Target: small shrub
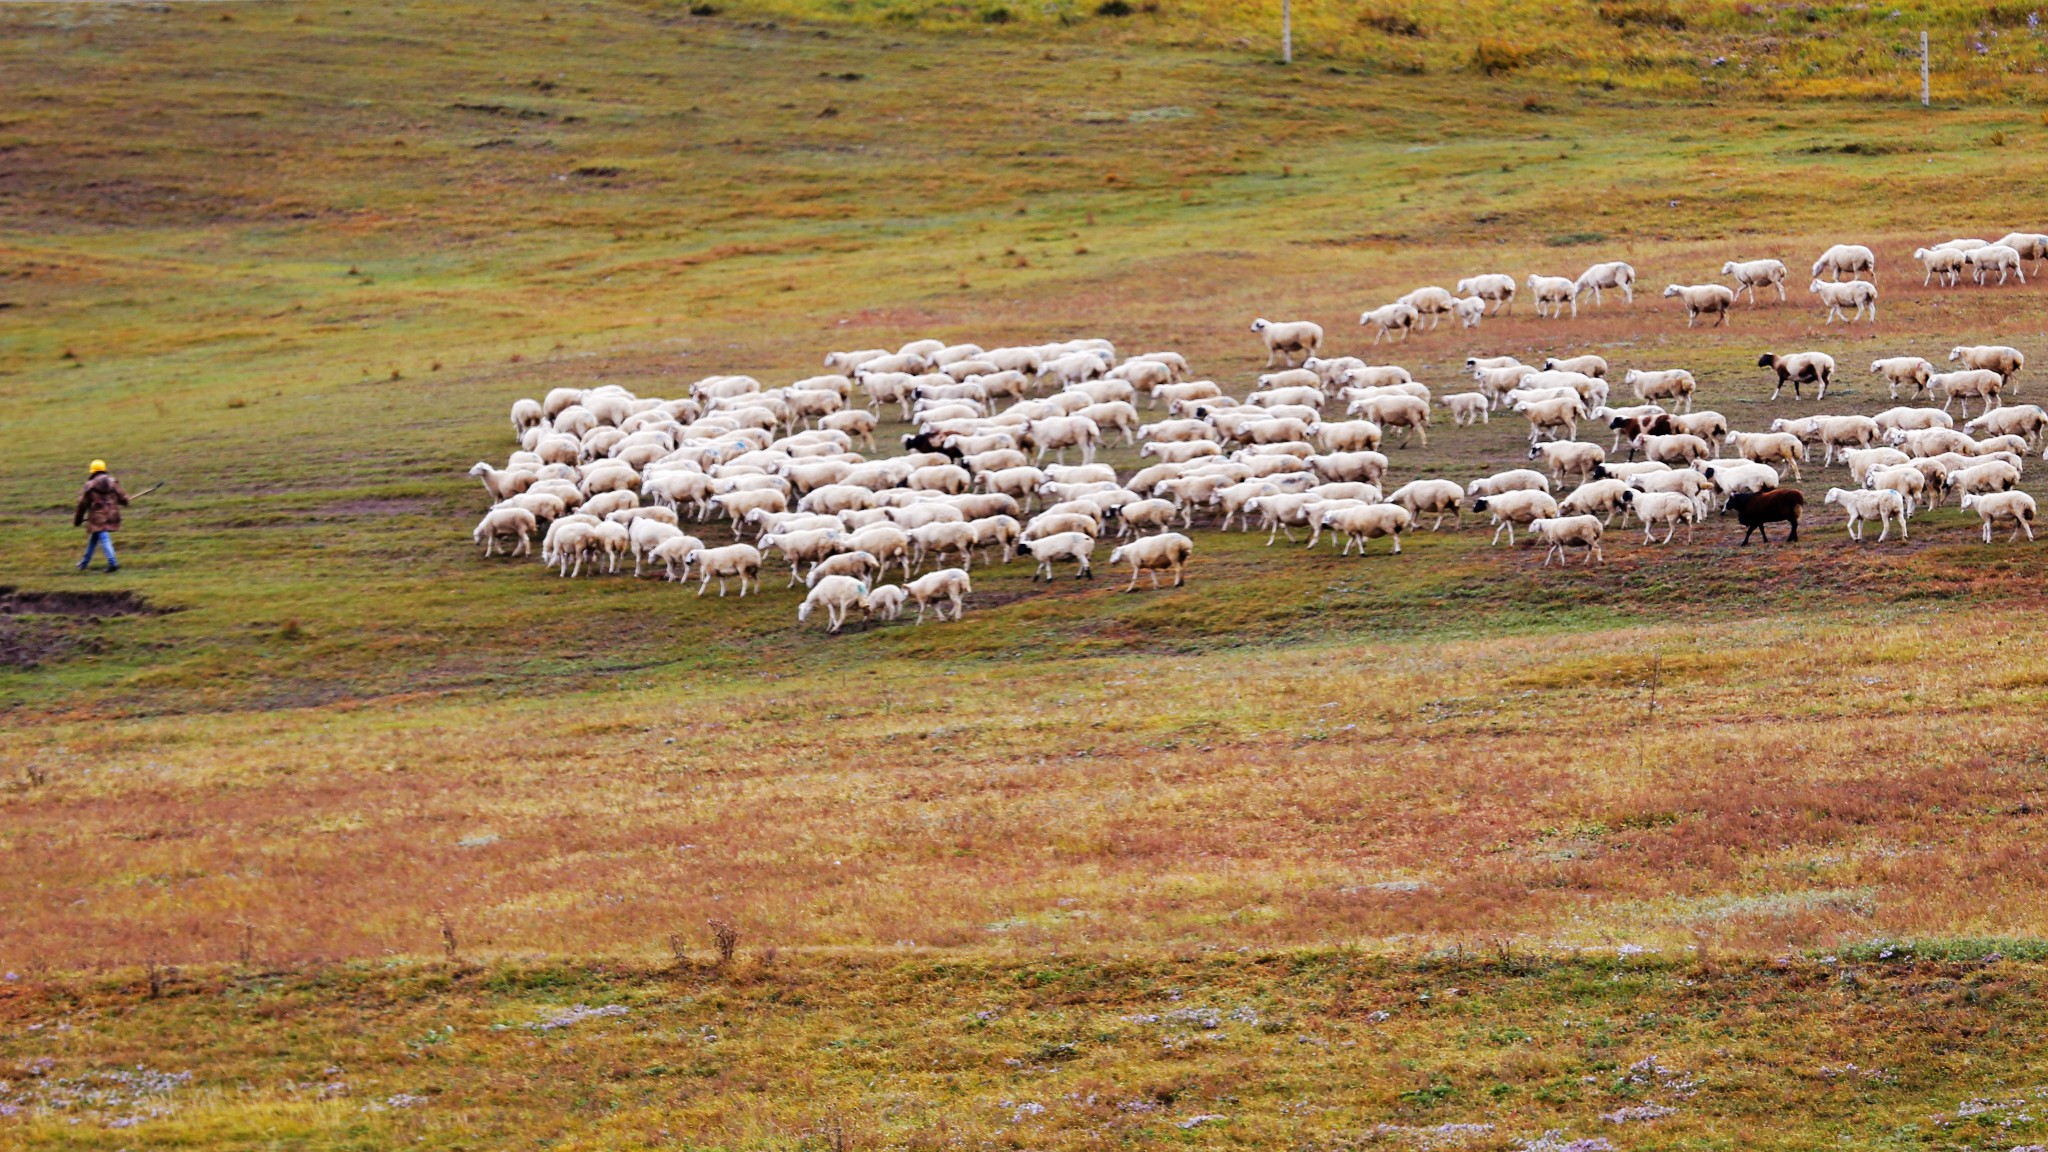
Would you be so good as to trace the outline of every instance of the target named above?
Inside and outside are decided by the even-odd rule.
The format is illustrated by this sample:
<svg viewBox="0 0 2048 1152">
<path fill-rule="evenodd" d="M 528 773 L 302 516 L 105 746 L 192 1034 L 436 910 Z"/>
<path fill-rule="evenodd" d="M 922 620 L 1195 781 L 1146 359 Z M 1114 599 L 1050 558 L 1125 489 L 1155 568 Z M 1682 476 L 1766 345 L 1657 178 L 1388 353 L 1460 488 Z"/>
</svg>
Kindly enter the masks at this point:
<svg viewBox="0 0 2048 1152">
<path fill-rule="evenodd" d="M 1474 70 L 1489 76 L 1512 72 L 1526 65 L 1530 55 L 1528 49 L 1514 43 L 1493 39 L 1482 39 L 1475 45 L 1472 56 L 1472 66 Z"/>
<path fill-rule="evenodd" d="M 700 2 L 691 4 L 688 9 L 689 13 L 694 16 L 707 17 L 718 15 L 720 9 L 713 4 Z"/>
<path fill-rule="evenodd" d="M 1413 18 L 1403 13 L 1383 11 L 1370 11 L 1360 15 L 1359 22 L 1389 35 L 1416 38 L 1424 36 L 1424 28 Z"/>
<path fill-rule="evenodd" d="M 713 945 L 721 965 L 729 965 L 734 958 L 739 938 L 737 931 L 732 925 L 725 921 L 713 919 L 707 922 L 711 931 Z"/>
<path fill-rule="evenodd" d="M 980 15 L 982 22 L 989 24 L 1001 25 L 1011 23 L 1015 17 L 1010 8 L 1000 5 L 994 5 L 983 9 Z"/>
<path fill-rule="evenodd" d="M 1619 28 L 1642 27 L 1659 27 L 1682 32 L 1688 25 L 1682 13 L 1660 0 L 1640 0 L 1640 2 L 1603 2 L 1598 5 L 1598 12 L 1603 21 Z"/>
<path fill-rule="evenodd" d="M 1125 17 L 1133 14 L 1135 10 L 1127 0 L 1102 0 L 1095 9 L 1095 13 L 1099 16 L 1118 17 Z"/>
</svg>

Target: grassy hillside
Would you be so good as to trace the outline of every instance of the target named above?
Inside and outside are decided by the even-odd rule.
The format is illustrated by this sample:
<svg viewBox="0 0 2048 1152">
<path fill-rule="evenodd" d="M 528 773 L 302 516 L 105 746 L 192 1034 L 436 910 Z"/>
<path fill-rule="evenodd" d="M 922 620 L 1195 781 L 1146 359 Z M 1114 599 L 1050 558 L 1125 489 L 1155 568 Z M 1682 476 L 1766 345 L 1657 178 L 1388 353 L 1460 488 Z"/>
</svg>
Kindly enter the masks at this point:
<svg viewBox="0 0 2048 1152">
<path fill-rule="evenodd" d="M 1606 567 L 1560 573 L 1467 527 L 1350 559 L 1202 527 L 1188 588 L 1123 597 L 1119 582 L 1030 584 L 1025 564 L 980 570 L 966 621 L 826 636 L 798 626 L 781 570 L 744 603 L 623 577 L 563 582 L 527 562 L 478 561 L 467 535 L 484 495 L 462 471 L 508 451 L 511 399 L 598 380 L 667 395 L 714 371 L 793 380 L 829 348 L 1105 334 L 1124 348 L 1175 347 L 1235 392 L 1260 371 L 1252 315 L 1318 318 L 1341 351 L 1399 360 L 1441 391 L 1469 354 L 1599 351 L 1622 367 L 1688 365 L 1739 428 L 1820 407 L 1768 394 L 1757 353 L 1820 347 L 1844 364 L 1828 410 L 1874 412 L 1892 401 L 1860 371 L 1872 356 L 1993 339 L 2048 357 L 2039 287 L 1924 289 L 1906 254 L 1934 238 L 2045 227 L 2026 163 L 2041 140 L 2023 12 L 1983 15 L 1990 48 L 1932 111 L 1900 107 L 1883 13 L 1686 7 L 1681 22 L 1605 5 L 1518 19 L 1505 7 L 1364 12 L 1297 11 L 1310 58 L 1291 72 L 1232 40 L 1252 12 L 914 11 L 443 3 L 4 7 L 0 59 L 15 97 L 0 114 L 1 583 L 34 595 L 133 592 L 147 613 L 0 615 L 1 862 L 0 1134 L 41 1146 L 565 1147 L 1185 1143 L 1514 1147 L 1545 1134 L 1635 1144 L 2021 1145 L 2038 1138 L 2009 1101 L 2042 1078 L 2024 1029 L 2041 956 L 2042 545 L 1984 547 L 1954 505 L 1914 521 L 1912 542 L 1853 548 L 1818 502 L 1841 468 L 1808 473 L 1814 513 L 1799 547 L 1741 550 L 1723 523 L 1663 550 L 1615 534 Z M 1648 291 L 1564 323 L 1518 315 L 1373 351 L 1352 321 L 1360 307 L 1478 270 L 1569 272 L 1624 255 Z M 1882 322 L 1829 328 L 1802 292 L 1692 332 L 1655 293 L 1745 255 L 1807 261 L 1840 238 L 1879 249 Z M 73 575 L 70 499 L 93 456 L 157 495 L 131 509 L 120 577 Z M 1470 476 L 1520 462 L 1523 428 L 1506 418 L 1393 452 L 1397 474 Z M 1701 95 L 1689 71 L 1620 54 L 1738 50 L 1765 35 L 1798 66 Z M 1533 49 L 1522 67 L 1473 71 L 1472 44 L 1491 37 Z M 740 931 L 737 959 L 711 967 L 711 919 Z M 539 1029 L 576 1004 L 627 1009 Z M 1928 21 L 1957 35 L 1980 20 L 1958 8 Z"/>
</svg>

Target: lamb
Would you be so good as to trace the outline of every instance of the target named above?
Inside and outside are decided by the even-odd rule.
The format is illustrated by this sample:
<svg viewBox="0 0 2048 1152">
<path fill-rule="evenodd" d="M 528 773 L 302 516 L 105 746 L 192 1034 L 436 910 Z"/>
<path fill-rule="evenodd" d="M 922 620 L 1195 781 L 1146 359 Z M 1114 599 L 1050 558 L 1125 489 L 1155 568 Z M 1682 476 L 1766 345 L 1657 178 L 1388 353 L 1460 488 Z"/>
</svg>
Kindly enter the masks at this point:
<svg viewBox="0 0 2048 1152">
<path fill-rule="evenodd" d="M 1472 507 L 1475 512 L 1488 512 L 1497 526 L 1492 543 L 1498 545 L 1502 532 L 1507 534 L 1510 547 L 1514 542 L 1514 527 L 1518 524 L 1527 524 L 1536 519 L 1558 517 L 1558 508 L 1555 501 L 1544 491 L 1510 491 L 1482 497 L 1473 501 Z"/>
<path fill-rule="evenodd" d="M 1818 399 L 1824 399 L 1835 370 L 1835 360 L 1827 354 L 1809 351 L 1782 356 L 1766 353 L 1759 357 L 1757 366 L 1774 369 L 1778 382 L 1769 400 L 1776 401 L 1784 385 L 1789 381 L 1795 389 L 1795 397 L 1801 397 L 1801 383 L 1819 383 Z"/>
<path fill-rule="evenodd" d="M 1947 358 L 1950 362 L 1961 361 L 1964 368 L 1990 370 L 1998 373 L 2004 385 L 2011 386 L 2013 377 L 2025 367 L 2025 356 L 2018 350 L 2008 346 L 1987 345 L 1983 346 L 1959 346 L 1952 348 Z M 2018 388 L 2012 390 L 2017 394 Z"/>
<path fill-rule="evenodd" d="M 828 617 L 828 634 L 838 634 L 848 613 L 853 609 L 868 610 L 868 584 L 848 575 L 829 575 L 818 581 L 811 589 L 799 608 L 797 616 L 800 624 L 806 622 L 817 608 L 823 607 Z"/>
<path fill-rule="evenodd" d="M 685 569 L 701 568 L 702 578 L 697 595 L 701 598 L 713 577 L 719 581 L 721 598 L 725 595 L 727 578 L 736 577 L 740 583 L 740 596 L 745 597 L 750 581 L 759 592 L 758 574 L 762 564 L 761 552 L 751 545 L 736 544 L 717 548 L 698 548 L 686 554 L 683 562 Z"/>
<path fill-rule="evenodd" d="M 1459 280 L 1454 287 L 1457 294 L 1481 299 L 1493 305 L 1492 311 L 1496 314 L 1511 310 L 1517 287 L 1514 277 L 1504 274 L 1490 273 Z"/>
<path fill-rule="evenodd" d="M 1132 579 L 1125 592 L 1135 592 L 1140 571 L 1150 572 L 1154 589 L 1159 588 L 1159 572 L 1166 569 L 1173 573 L 1175 587 L 1183 586 L 1185 567 L 1192 552 L 1193 542 L 1186 536 L 1172 532 L 1163 533 L 1138 539 L 1114 549 L 1108 559 L 1112 566 L 1128 562 L 1132 567 Z"/>
<path fill-rule="evenodd" d="M 1469 426 L 1476 423 L 1490 423 L 1489 416 L 1492 400 L 1488 395 L 1482 392 L 1451 393 L 1436 397 L 1436 402 L 1450 410 L 1455 426 Z"/>
<path fill-rule="evenodd" d="M 1397 503 L 1363 504 L 1331 508 L 1322 511 L 1318 519 L 1318 528 L 1327 527 L 1335 534 L 1342 534 L 1346 540 L 1341 555 L 1348 555 L 1354 546 L 1363 555 L 1366 542 L 1371 539 L 1386 536 L 1392 538 L 1392 553 L 1401 553 L 1400 534 L 1413 526 L 1415 515 L 1406 507 Z"/>
<path fill-rule="evenodd" d="M 1734 276 L 1737 294 L 1744 290 L 1749 291 L 1752 307 L 1756 305 L 1756 288 L 1761 285 L 1776 286 L 1781 303 L 1787 300 L 1785 284 L 1788 272 L 1784 262 L 1774 259 L 1759 259 L 1747 261 L 1730 261 L 1723 265 L 1722 274 Z"/>
<path fill-rule="evenodd" d="M 1926 492 L 1927 482 L 1925 474 L 1919 469 L 1910 465 L 1891 467 L 1882 467 L 1874 470 L 1863 480 L 1866 489 L 1891 491 L 1900 496 L 1903 502 L 1903 514 L 1909 518 L 1915 513 L 1918 502 Z"/>
<path fill-rule="evenodd" d="M 1825 271 L 1829 272 L 1834 280 L 1839 280 L 1845 272 L 1853 278 L 1859 273 L 1868 272 L 1874 278 L 1874 255 L 1868 247 L 1859 245 L 1837 244 L 1825 250 L 1812 266 L 1811 275 L 1816 279 Z"/>
<path fill-rule="evenodd" d="M 1092 577 L 1092 555 L 1097 543 L 1094 534 L 1078 531 L 1060 531 L 1036 538 L 1021 541 L 1024 550 L 1030 552 L 1037 564 L 1034 581 L 1041 576 L 1049 583 L 1053 578 L 1053 566 L 1056 561 L 1076 561 L 1080 565 L 1075 578 Z"/>
<path fill-rule="evenodd" d="M 1625 518 L 1633 489 L 1620 479 L 1592 479 L 1581 484 L 1559 502 L 1560 512 L 1566 515 L 1598 515 L 1603 517 L 1603 524 L 1611 524 L 1614 514 L 1623 513 Z"/>
<path fill-rule="evenodd" d="M 887 585 L 873 588 L 868 595 L 867 610 L 869 618 L 887 621 L 894 621 L 899 619 L 908 595 L 902 585 Z"/>
<path fill-rule="evenodd" d="M 1590 290 L 1595 296 L 1596 306 L 1603 306 L 1601 289 L 1619 289 L 1629 304 L 1633 302 L 1632 284 L 1635 278 L 1635 269 L 1625 262 L 1615 261 L 1595 264 L 1584 271 L 1574 283 L 1574 298 Z"/>
<path fill-rule="evenodd" d="M 1665 298 L 1678 297 L 1687 310 L 1689 328 L 1694 327 L 1698 318 L 1703 315 L 1716 316 L 1715 327 L 1726 323 L 1736 302 L 1737 292 L 1721 284 L 1686 285 L 1669 284 L 1663 294 Z"/>
<path fill-rule="evenodd" d="M 665 581 L 687 580 L 689 576 L 688 561 L 692 554 L 706 547 L 702 540 L 693 536 L 679 534 L 663 541 L 644 557 L 649 562 L 659 561 L 663 565 Z"/>
<path fill-rule="evenodd" d="M 1766 544 L 1770 542 L 1766 525 L 1776 522 L 1788 522 L 1790 530 L 1785 542 L 1797 542 L 1798 518 L 1805 497 L 1797 489 L 1777 488 L 1759 492 L 1737 492 L 1730 495 L 1726 507 L 1736 513 L 1739 521 L 1746 529 L 1741 545 L 1747 546 L 1752 533 L 1761 533 Z"/>
<path fill-rule="evenodd" d="M 1848 514 L 1847 528 L 1850 538 L 1860 543 L 1863 539 L 1863 522 L 1873 518 L 1880 519 L 1882 530 L 1877 542 L 1882 543 L 1888 538 L 1890 522 L 1894 516 L 1899 520 L 1902 538 L 1908 538 L 1904 499 L 1898 491 L 1829 488 L 1824 503 L 1843 507 Z"/>
<path fill-rule="evenodd" d="M 1268 358 L 1264 366 L 1271 367 L 1275 356 L 1281 356 L 1289 367 L 1294 366 L 1292 353 L 1301 352 L 1305 357 L 1316 355 L 1320 350 L 1324 337 L 1323 329 L 1315 323 L 1306 321 L 1274 322 L 1259 317 L 1251 324 L 1251 331 L 1260 335 L 1268 350 Z"/>
<path fill-rule="evenodd" d="M 1819 295 L 1822 303 L 1828 306 L 1826 323 L 1831 323 L 1840 318 L 1849 323 L 1862 318 L 1867 307 L 1870 322 L 1874 323 L 1877 317 L 1878 288 L 1874 282 L 1857 280 L 1845 282 L 1828 282 L 1816 278 L 1810 282 L 1809 291 Z M 1844 318 L 1843 309 L 1853 306 L 1855 310 L 1854 316 Z"/>
<path fill-rule="evenodd" d="M 1963 251 L 1942 247 L 1916 249 L 1912 257 L 1923 265 L 1923 288 L 1939 277 L 1944 286 L 1953 287 L 1958 285 L 1965 262 Z"/>
<path fill-rule="evenodd" d="M 473 532 L 473 540 L 484 545 L 484 557 L 494 555 L 499 538 L 516 538 L 518 544 L 507 554 L 512 557 L 530 553 L 530 537 L 538 528 L 537 518 L 530 510 L 516 506 L 501 506 L 490 509 L 479 522 Z"/>
<path fill-rule="evenodd" d="M 2039 432 L 2048 425 L 2048 412 L 2038 405 L 2004 405 L 1986 412 L 1965 424 L 1965 429 L 1973 434 L 1987 434 L 1997 436 L 2018 436 L 2024 438 L 2030 446 Z"/>
<path fill-rule="evenodd" d="M 1537 317 L 1561 318 L 1565 306 L 1569 304 L 1573 318 L 1577 317 L 1577 303 L 1578 291 L 1576 282 L 1569 278 L 1531 274 L 1526 281 L 1535 301 Z"/>
<path fill-rule="evenodd" d="M 1604 528 L 1600 520 L 1589 514 L 1563 517 L 1541 518 L 1529 522 L 1529 530 L 1533 543 L 1545 545 L 1546 551 L 1542 567 L 1546 567 L 1554 556 L 1562 566 L 1568 565 L 1567 547 L 1573 546 L 1587 548 L 1587 566 L 1596 560 L 1605 563 L 1600 543 Z"/>
<path fill-rule="evenodd" d="M 1381 339 L 1398 329 L 1404 341 L 1419 321 L 1420 313 L 1414 306 L 1403 303 L 1394 303 L 1361 313 L 1359 325 L 1377 325 L 1373 342 L 1376 346 Z"/>
<path fill-rule="evenodd" d="M 1976 510 L 1983 520 L 1983 540 L 1988 545 L 1991 541 L 1994 524 L 2010 519 L 2016 525 L 2008 542 L 2015 541 L 2023 529 L 2029 541 L 2035 539 L 2030 525 L 2036 515 L 2037 508 L 2034 499 L 2025 492 L 2009 492 L 1965 495 L 1960 503 L 1963 510 Z"/>
<path fill-rule="evenodd" d="M 1487 300 L 1477 297 L 1459 298 L 1452 310 L 1464 328 L 1476 328 L 1481 322 L 1486 313 Z"/>
<path fill-rule="evenodd" d="M 1632 369 L 1627 372 L 1623 381 L 1639 399 L 1647 402 L 1663 400 L 1674 401 L 1674 408 L 1681 403 L 1685 411 L 1690 412 L 1697 386 L 1694 376 L 1686 369 L 1646 371 Z"/>
<path fill-rule="evenodd" d="M 1961 401 L 1963 417 L 1969 417 L 1969 399 L 1978 397 L 1981 401 L 1980 412 L 1987 412 L 1999 404 L 2004 381 L 1998 372 L 1988 369 L 1966 369 L 1958 371 L 1937 374 L 1930 377 L 1928 382 L 1929 390 L 1944 395 L 1945 401 L 1941 410 L 1946 413 L 1950 405 Z"/>
<path fill-rule="evenodd" d="M 2009 275 L 2016 276 L 2022 285 L 2026 282 L 2019 252 L 2012 248 L 1999 243 L 1971 250 L 1963 254 L 1964 263 L 1972 270 L 1974 281 L 1980 285 L 1985 283 L 1988 273 L 1994 270 L 1999 273 L 1999 285 L 2005 284 Z"/>
<path fill-rule="evenodd" d="M 1528 459 L 1543 459 L 1554 479 L 1561 480 L 1568 474 L 1577 474 L 1582 483 L 1605 461 L 1606 451 L 1598 445 L 1573 441 L 1561 441 L 1533 445 L 1529 448 Z"/>
<path fill-rule="evenodd" d="M 909 599 L 917 603 L 919 611 L 916 623 L 920 626 L 927 607 L 933 607 L 940 622 L 946 619 L 946 608 L 950 604 L 953 620 L 958 621 L 964 609 L 964 597 L 972 592 L 971 581 L 968 573 L 958 568 L 947 568 L 930 573 L 903 586 Z"/>
</svg>

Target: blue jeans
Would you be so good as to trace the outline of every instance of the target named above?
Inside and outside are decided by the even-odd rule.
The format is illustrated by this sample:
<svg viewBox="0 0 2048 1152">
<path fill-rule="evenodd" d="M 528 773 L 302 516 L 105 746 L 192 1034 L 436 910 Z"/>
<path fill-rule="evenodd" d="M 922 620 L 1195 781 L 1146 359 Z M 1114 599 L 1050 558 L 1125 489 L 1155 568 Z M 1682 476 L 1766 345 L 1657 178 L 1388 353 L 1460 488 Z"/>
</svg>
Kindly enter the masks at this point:
<svg viewBox="0 0 2048 1152">
<path fill-rule="evenodd" d="M 99 531 L 89 533 L 84 555 L 78 566 L 81 570 L 90 567 L 96 547 L 102 549 L 106 557 L 108 570 L 118 567 L 110 531 Z"/>
</svg>

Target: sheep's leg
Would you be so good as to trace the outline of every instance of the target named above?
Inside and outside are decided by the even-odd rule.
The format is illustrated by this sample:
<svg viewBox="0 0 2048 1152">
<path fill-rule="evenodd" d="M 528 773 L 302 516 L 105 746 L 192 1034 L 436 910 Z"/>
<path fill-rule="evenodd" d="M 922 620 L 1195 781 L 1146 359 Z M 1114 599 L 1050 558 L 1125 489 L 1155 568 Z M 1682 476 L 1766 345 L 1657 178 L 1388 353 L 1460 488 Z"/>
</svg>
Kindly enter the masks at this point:
<svg viewBox="0 0 2048 1152">
<path fill-rule="evenodd" d="M 1604 564 L 1604 554 L 1599 543 L 1596 541 L 1591 545 L 1586 563 L 1589 566 L 1597 559 Z"/>
</svg>

